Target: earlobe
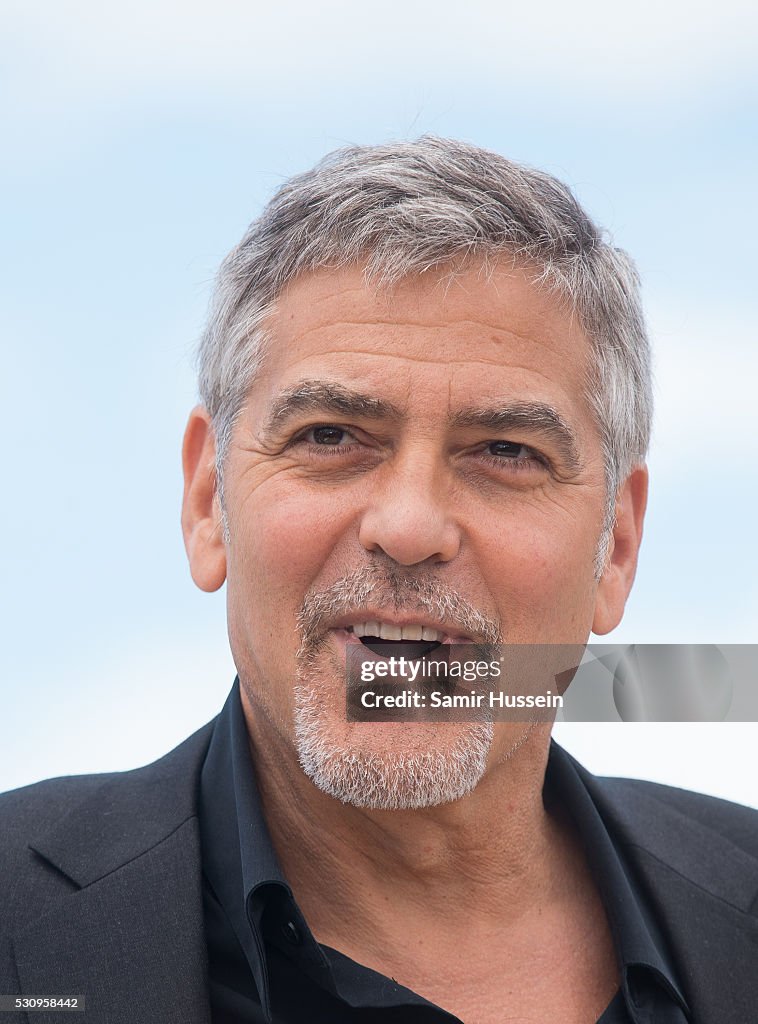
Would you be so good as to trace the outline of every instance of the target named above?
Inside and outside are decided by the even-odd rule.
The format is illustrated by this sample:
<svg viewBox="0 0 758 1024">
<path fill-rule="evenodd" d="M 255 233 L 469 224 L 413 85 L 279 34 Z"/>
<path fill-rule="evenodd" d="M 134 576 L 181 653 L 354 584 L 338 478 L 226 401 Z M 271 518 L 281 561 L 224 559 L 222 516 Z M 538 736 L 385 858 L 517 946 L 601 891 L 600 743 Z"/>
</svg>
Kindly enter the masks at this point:
<svg viewBox="0 0 758 1024">
<path fill-rule="evenodd" d="M 215 463 L 215 439 L 209 414 L 203 406 L 197 406 L 190 414 L 184 437 L 182 452 L 184 487 L 181 520 L 185 546 L 193 580 L 200 589 L 210 592 L 220 589 L 226 578 L 226 556 L 220 507 L 217 495 Z"/>
<path fill-rule="evenodd" d="M 635 576 L 648 494 L 648 469 L 643 465 L 633 470 L 619 491 L 616 503 L 616 518 L 605 568 L 597 587 L 592 632 L 597 635 L 605 635 L 620 623 Z"/>
</svg>

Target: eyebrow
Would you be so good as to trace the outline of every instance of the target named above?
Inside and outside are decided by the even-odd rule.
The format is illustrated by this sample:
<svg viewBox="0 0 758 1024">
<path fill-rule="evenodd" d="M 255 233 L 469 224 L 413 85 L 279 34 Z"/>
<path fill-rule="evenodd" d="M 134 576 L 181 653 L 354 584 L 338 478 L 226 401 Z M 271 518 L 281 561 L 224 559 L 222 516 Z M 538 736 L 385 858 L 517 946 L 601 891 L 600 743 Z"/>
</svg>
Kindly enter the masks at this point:
<svg viewBox="0 0 758 1024">
<path fill-rule="evenodd" d="M 480 429 L 498 433 L 519 429 L 542 435 L 553 443 L 570 472 L 579 472 L 582 464 L 576 435 L 555 408 L 546 403 L 536 402 L 511 402 L 462 410 L 447 418 L 451 427 Z M 288 420 L 302 412 L 328 412 L 377 420 L 404 420 L 406 416 L 402 409 L 389 401 L 352 390 L 332 381 L 320 380 L 304 380 L 278 394 L 264 427 L 265 433 L 272 433 L 283 427 Z"/>
<path fill-rule="evenodd" d="M 515 402 L 502 405 L 463 410 L 451 417 L 451 425 L 458 427 L 468 427 L 479 428 L 495 432 L 506 432 L 513 429 L 520 429 L 539 434 L 551 441 L 555 446 L 570 472 L 578 472 L 582 466 L 576 434 L 557 411 L 549 404 L 538 402 Z"/>
<path fill-rule="evenodd" d="M 321 411 L 350 416 L 357 416 L 373 419 L 403 419 L 404 415 L 401 409 L 388 401 L 354 391 L 334 382 L 318 380 L 304 380 L 280 393 L 270 413 L 265 426 L 266 432 L 273 432 L 283 426 L 286 421 L 301 412 Z"/>
</svg>

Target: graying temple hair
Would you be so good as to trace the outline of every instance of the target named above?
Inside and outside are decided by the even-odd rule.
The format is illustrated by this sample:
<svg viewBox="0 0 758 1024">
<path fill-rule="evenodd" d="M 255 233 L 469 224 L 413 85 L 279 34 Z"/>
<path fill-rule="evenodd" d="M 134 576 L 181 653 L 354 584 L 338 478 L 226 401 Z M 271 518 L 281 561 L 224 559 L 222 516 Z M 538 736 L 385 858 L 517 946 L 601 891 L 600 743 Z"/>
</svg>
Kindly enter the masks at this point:
<svg viewBox="0 0 758 1024">
<path fill-rule="evenodd" d="M 284 183 L 220 266 L 207 324 L 199 346 L 199 382 L 201 397 L 212 418 L 217 448 L 217 485 L 223 510 L 223 466 L 232 433 L 268 341 L 263 325 L 281 291 L 300 274 L 318 269 L 362 265 L 367 282 L 386 287 L 404 278 L 437 268 L 492 267 L 501 259 L 535 270 L 535 280 L 570 303 L 590 341 L 593 356 L 585 385 L 602 438 L 607 498 L 603 535 L 595 566 L 600 572 L 605 561 L 618 488 L 648 451 L 652 413 L 650 355 L 634 265 L 625 252 L 609 244 L 566 186 L 548 174 L 510 161 L 499 155 L 458 141 L 426 136 L 415 141 L 348 147 L 330 153 L 312 169 Z"/>
</svg>

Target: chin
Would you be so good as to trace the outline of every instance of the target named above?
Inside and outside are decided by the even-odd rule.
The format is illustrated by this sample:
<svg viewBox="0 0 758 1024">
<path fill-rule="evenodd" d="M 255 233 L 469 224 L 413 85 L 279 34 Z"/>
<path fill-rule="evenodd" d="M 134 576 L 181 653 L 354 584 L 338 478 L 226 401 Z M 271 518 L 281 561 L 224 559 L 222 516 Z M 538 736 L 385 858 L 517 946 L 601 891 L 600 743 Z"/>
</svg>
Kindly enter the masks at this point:
<svg viewBox="0 0 758 1024">
<path fill-rule="evenodd" d="M 438 806 L 464 797 L 474 789 L 485 773 L 494 733 L 491 722 L 463 723 L 393 722 L 381 723 L 347 722 L 337 708 L 337 701 L 325 699 L 324 689 L 312 681 L 295 687 L 294 725 L 297 753 L 304 772 L 321 791 L 346 804 L 376 810 L 407 810 Z"/>
</svg>

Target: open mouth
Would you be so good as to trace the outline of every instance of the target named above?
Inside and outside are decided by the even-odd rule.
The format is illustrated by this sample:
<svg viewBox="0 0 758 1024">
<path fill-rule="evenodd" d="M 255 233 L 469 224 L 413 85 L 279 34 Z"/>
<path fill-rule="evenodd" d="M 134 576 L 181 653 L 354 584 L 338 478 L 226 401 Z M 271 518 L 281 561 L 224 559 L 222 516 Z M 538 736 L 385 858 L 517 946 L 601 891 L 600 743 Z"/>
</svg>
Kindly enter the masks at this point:
<svg viewBox="0 0 758 1024">
<path fill-rule="evenodd" d="M 397 641 L 371 637 L 361 638 L 361 643 L 374 653 L 386 657 L 392 655 L 398 656 L 403 655 L 408 659 L 416 659 L 426 656 L 441 646 L 439 642 L 421 642 L 403 640 Z"/>
</svg>

